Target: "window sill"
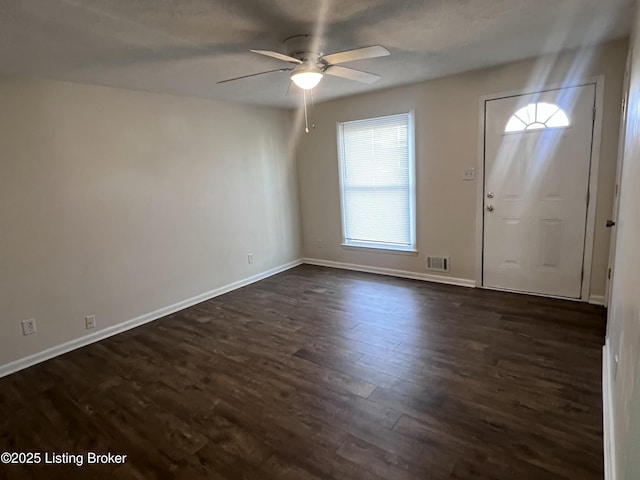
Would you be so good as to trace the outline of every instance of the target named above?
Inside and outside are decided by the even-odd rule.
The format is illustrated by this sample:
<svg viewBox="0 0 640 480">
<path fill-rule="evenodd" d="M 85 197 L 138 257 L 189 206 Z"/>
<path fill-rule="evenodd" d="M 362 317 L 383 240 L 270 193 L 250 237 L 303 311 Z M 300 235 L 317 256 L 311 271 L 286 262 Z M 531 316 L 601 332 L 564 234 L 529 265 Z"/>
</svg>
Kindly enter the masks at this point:
<svg viewBox="0 0 640 480">
<path fill-rule="evenodd" d="M 367 244 L 362 244 L 342 243 L 341 245 L 344 249 L 361 251 L 364 250 L 378 251 L 384 253 L 397 254 L 404 255 L 417 256 L 419 251 L 411 248 L 405 248 L 389 246 L 387 247 L 379 245 Z"/>
</svg>

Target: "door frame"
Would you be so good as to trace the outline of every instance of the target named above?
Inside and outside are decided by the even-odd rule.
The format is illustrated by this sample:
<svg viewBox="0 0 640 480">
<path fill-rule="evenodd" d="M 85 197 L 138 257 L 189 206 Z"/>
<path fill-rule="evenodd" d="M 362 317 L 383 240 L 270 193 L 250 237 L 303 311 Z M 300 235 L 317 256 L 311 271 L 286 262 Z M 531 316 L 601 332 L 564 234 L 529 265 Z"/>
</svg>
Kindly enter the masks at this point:
<svg viewBox="0 0 640 480">
<path fill-rule="evenodd" d="M 621 177 L 626 144 L 626 125 L 630 83 L 631 63 L 633 49 L 629 47 L 626 63 L 623 83 L 621 111 L 620 120 L 617 162 L 616 165 L 616 174 L 614 188 L 614 194 L 612 210 L 610 219 L 617 223 L 611 228 L 610 237 L 610 243 L 604 299 L 604 306 L 608 308 L 611 298 L 613 283 L 613 275 L 615 268 L 615 257 L 617 237 L 617 229 L 619 206 Z"/>
<path fill-rule="evenodd" d="M 583 278 L 580 298 L 574 299 L 538 294 L 534 294 L 539 296 L 565 299 L 584 302 L 589 302 L 594 244 L 598 180 L 602 134 L 605 76 L 600 75 L 564 83 L 551 83 L 538 87 L 526 87 L 520 90 L 514 90 L 484 95 L 479 99 L 479 117 L 478 136 L 476 202 L 476 287 L 485 289 L 504 290 L 483 286 L 484 223 L 485 149 L 485 125 L 486 103 L 492 100 L 539 93 L 547 91 L 590 85 L 595 85 L 595 116 L 593 124 L 591 156 L 588 191 L 589 197 L 587 212 L 583 264 Z M 591 299 L 591 303 L 603 303 L 598 299 Z M 532 294 L 528 292 L 510 291 L 515 293 Z"/>
</svg>

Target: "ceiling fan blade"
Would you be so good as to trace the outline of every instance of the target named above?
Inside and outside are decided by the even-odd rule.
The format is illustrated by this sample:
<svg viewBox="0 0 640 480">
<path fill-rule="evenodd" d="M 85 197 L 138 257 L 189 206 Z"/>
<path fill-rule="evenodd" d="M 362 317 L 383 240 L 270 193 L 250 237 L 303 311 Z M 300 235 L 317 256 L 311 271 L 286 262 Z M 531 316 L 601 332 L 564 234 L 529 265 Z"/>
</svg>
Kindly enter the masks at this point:
<svg viewBox="0 0 640 480">
<path fill-rule="evenodd" d="M 292 68 L 280 68 L 282 69 L 277 69 L 246 75 L 228 79 L 216 82 L 218 83 L 216 84 L 220 84 L 247 78 L 275 72 L 283 72 L 292 70 Z"/>
<path fill-rule="evenodd" d="M 300 64 L 302 63 L 302 61 L 293 57 L 279 53 L 279 52 L 263 50 L 250 50 L 251 52 L 267 56 L 281 60 L 286 62 Z"/>
<path fill-rule="evenodd" d="M 379 75 L 374 74 L 358 70 L 340 66 L 336 65 L 329 65 L 324 71 L 326 74 L 360 82 L 370 84 L 376 81 L 381 78 Z"/>
<path fill-rule="evenodd" d="M 390 53 L 386 48 L 380 45 L 375 45 L 373 46 L 365 47 L 327 55 L 323 56 L 322 58 L 328 65 L 339 64 L 359 60 L 380 57 L 389 55 Z"/>
</svg>

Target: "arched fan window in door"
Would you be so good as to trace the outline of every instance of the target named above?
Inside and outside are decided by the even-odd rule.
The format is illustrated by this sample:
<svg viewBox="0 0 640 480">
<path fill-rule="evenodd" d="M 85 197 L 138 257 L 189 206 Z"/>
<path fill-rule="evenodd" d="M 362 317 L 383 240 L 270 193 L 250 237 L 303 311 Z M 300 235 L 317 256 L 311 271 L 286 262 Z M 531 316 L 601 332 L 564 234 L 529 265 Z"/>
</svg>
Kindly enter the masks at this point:
<svg viewBox="0 0 640 480">
<path fill-rule="evenodd" d="M 551 103 L 540 102 L 538 103 L 532 103 L 518 110 L 509 120 L 505 129 L 505 133 L 519 132 L 537 130 L 549 128 L 557 128 L 566 127 L 570 124 L 569 119 L 565 112 L 558 106 Z"/>
</svg>

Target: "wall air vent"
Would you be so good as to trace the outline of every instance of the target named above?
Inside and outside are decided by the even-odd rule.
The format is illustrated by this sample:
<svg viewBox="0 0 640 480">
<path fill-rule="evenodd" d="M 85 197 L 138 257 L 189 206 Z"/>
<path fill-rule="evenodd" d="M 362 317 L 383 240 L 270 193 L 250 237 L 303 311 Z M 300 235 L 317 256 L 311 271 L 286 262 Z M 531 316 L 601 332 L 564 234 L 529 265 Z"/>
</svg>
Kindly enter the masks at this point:
<svg viewBox="0 0 640 480">
<path fill-rule="evenodd" d="M 450 257 L 441 256 L 427 256 L 426 270 L 432 271 L 445 272 L 449 272 Z"/>
</svg>

